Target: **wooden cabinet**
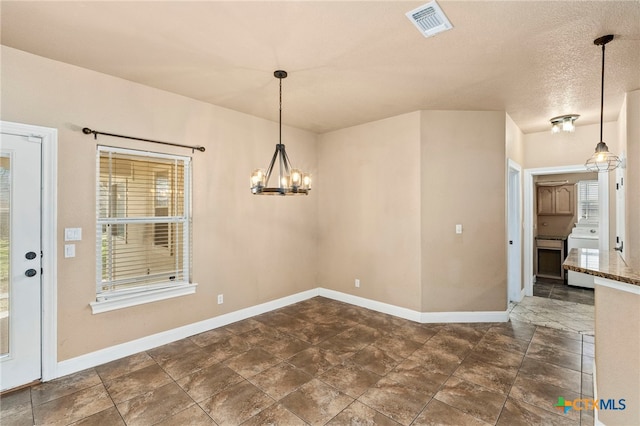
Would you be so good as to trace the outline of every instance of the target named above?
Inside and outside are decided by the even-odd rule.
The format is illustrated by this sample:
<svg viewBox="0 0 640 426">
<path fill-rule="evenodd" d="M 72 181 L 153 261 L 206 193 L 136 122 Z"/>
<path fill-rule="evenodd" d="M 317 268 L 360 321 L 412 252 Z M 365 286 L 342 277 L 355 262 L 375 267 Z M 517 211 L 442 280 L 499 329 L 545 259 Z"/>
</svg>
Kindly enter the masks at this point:
<svg viewBox="0 0 640 426">
<path fill-rule="evenodd" d="M 562 264 L 565 258 L 565 240 L 549 240 L 540 238 L 536 238 L 536 242 L 535 273 L 537 277 L 542 277 L 560 279 L 564 280 L 565 274 Z"/>
<path fill-rule="evenodd" d="M 553 187 L 542 186 L 537 189 L 537 215 L 548 214 L 555 214 L 555 188 Z"/>
<path fill-rule="evenodd" d="M 570 185 L 552 186 L 539 186 L 537 189 L 537 215 L 573 215 L 575 211 L 575 185 L 571 184 Z"/>
</svg>

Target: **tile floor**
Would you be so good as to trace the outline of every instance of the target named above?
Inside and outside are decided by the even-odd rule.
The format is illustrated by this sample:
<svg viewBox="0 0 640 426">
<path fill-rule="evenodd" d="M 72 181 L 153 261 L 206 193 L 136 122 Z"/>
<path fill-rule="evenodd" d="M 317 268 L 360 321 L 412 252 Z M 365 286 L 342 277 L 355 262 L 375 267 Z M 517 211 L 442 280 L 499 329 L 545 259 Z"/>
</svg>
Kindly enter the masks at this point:
<svg viewBox="0 0 640 426">
<path fill-rule="evenodd" d="M 449 424 L 474 425 L 498 424 L 593 425 L 592 413 L 573 411 L 564 414 L 553 406 L 561 396 L 567 399 L 592 396 L 593 336 L 519 322 L 468 324 L 420 324 L 324 298 L 318 297 L 49 382 L 1 396 L 1 425 L 266 425 L 346 425 L 350 424 L 403 425 Z"/>
<path fill-rule="evenodd" d="M 535 282 L 533 289 L 534 297 L 526 297 L 519 303 L 510 303 L 509 308 L 510 319 L 516 321 L 568 331 L 594 336 L 594 319 L 595 315 L 594 304 L 594 290 L 568 286 L 559 281 L 549 280 L 540 282 Z"/>
<path fill-rule="evenodd" d="M 594 306 L 594 289 L 592 289 L 570 286 L 559 280 L 545 279 L 539 278 L 533 287 L 533 295 L 535 296 L 542 297 L 569 302 L 589 305 Z"/>
</svg>

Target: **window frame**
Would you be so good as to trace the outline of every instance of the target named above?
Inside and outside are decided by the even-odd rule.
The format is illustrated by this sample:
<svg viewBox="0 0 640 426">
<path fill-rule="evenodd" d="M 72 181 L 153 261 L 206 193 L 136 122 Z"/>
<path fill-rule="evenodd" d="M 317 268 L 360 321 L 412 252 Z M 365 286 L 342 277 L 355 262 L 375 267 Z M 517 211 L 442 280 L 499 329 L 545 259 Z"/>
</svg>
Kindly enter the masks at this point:
<svg viewBox="0 0 640 426">
<path fill-rule="evenodd" d="M 577 194 L 576 201 L 577 199 L 577 218 L 579 222 L 582 219 L 592 220 L 594 216 L 589 216 L 588 212 L 593 211 L 594 209 L 594 204 L 597 210 L 597 214 L 596 218 L 599 224 L 601 215 L 599 201 L 600 194 L 599 181 L 596 179 L 592 179 L 588 180 L 582 180 L 578 181 L 576 186 Z M 591 200 L 584 200 L 583 192 L 588 197 L 590 192 L 588 188 L 595 188 L 595 193 L 597 197 L 595 201 Z M 588 206 L 591 208 L 586 208 L 583 206 Z M 586 212 L 587 216 L 582 216 Z"/>
<path fill-rule="evenodd" d="M 95 301 L 90 302 L 93 314 L 109 311 L 195 293 L 197 284 L 192 282 L 192 256 L 191 249 L 192 227 L 192 175 L 191 171 L 192 163 L 192 157 L 98 145 L 96 152 L 96 259 Z M 126 236 L 127 223 L 136 223 L 136 218 L 100 218 L 100 211 L 101 202 L 100 195 L 100 162 L 101 156 L 104 152 L 152 159 L 173 160 L 181 161 L 184 168 L 184 209 L 181 222 L 173 222 L 182 224 L 183 229 L 182 244 L 182 279 L 178 281 L 164 281 L 156 283 L 150 283 L 128 288 L 103 291 L 104 284 L 102 280 L 102 227 L 106 224 L 124 224 Z M 155 209 L 155 197 L 151 206 Z"/>
</svg>

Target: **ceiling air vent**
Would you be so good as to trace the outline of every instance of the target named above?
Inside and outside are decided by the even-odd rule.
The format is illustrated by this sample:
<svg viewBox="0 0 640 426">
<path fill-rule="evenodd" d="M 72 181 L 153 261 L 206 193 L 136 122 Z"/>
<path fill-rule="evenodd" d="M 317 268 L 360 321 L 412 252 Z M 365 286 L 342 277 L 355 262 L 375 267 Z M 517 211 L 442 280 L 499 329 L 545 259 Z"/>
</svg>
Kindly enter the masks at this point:
<svg viewBox="0 0 640 426">
<path fill-rule="evenodd" d="M 430 37 L 453 28 L 453 27 L 436 1 L 434 0 L 418 8 L 406 13 L 406 15 L 414 24 L 425 37 Z"/>
</svg>

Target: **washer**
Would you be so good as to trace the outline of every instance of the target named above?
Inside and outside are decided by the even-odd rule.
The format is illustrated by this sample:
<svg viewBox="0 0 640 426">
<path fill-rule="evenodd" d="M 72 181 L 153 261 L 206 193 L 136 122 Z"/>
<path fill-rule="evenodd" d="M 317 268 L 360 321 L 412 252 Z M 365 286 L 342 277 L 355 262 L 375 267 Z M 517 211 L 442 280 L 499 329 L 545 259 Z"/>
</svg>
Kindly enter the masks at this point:
<svg viewBox="0 0 640 426">
<path fill-rule="evenodd" d="M 573 248 L 580 248 L 599 249 L 599 236 L 597 224 L 594 228 L 592 224 L 576 224 L 567 240 L 567 248 L 569 252 Z M 594 288 L 594 276 L 568 270 L 567 285 L 590 288 Z"/>
</svg>

